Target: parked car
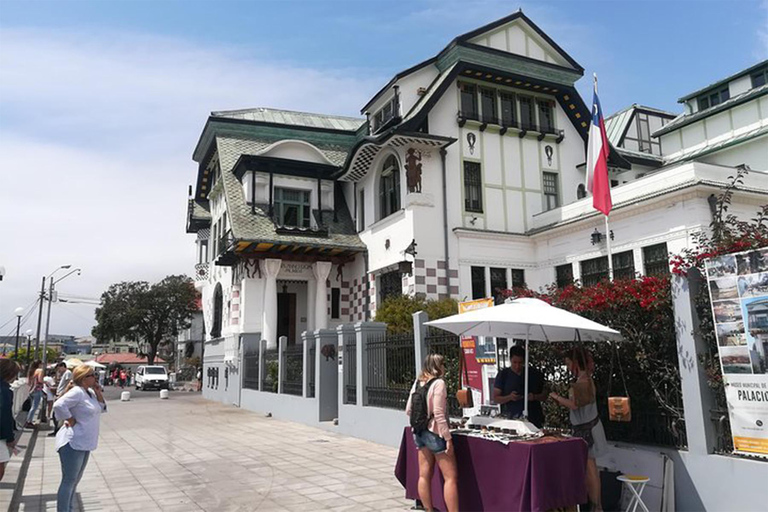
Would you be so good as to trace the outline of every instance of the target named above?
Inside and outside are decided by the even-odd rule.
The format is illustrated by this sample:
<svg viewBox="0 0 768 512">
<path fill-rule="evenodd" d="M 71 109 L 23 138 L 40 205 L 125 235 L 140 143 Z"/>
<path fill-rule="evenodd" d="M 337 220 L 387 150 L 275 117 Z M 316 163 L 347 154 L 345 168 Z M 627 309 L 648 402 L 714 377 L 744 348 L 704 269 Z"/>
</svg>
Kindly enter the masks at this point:
<svg viewBox="0 0 768 512">
<path fill-rule="evenodd" d="M 166 368 L 162 366 L 148 366 L 139 366 L 135 375 L 135 384 L 136 390 L 157 389 L 169 389 L 169 380 Z"/>
</svg>

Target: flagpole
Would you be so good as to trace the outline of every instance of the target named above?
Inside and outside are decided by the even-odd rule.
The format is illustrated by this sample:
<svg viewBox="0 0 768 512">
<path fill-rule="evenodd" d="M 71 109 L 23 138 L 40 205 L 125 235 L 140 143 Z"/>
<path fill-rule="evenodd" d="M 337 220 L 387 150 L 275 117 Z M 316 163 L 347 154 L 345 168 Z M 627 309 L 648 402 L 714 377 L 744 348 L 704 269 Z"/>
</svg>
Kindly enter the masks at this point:
<svg viewBox="0 0 768 512">
<path fill-rule="evenodd" d="M 614 276 L 612 256 L 611 243 L 611 234 L 608 215 L 604 215 L 605 229 L 605 234 L 607 253 L 608 264 L 609 278 L 610 282 L 614 280 Z M 594 86 L 594 90 L 597 95 L 598 92 L 598 81 L 597 74 L 593 73 Z"/>
<path fill-rule="evenodd" d="M 612 258 L 611 243 L 611 233 L 609 225 L 609 219 L 608 215 L 604 215 L 605 223 L 605 237 L 606 241 L 608 264 L 609 278 L 610 282 L 614 280 L 614 275 Z"/>
</svg>

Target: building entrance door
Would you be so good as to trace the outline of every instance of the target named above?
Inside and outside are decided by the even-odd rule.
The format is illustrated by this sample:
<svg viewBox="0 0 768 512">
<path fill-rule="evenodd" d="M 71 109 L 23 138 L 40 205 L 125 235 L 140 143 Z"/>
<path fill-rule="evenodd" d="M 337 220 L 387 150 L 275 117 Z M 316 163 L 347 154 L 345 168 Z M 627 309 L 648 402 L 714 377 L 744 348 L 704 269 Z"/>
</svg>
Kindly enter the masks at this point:
<svg viewBox="0 0 768 512">
<path fill-rule="evenodd" d="M 294 345 L 296 342 L 296 293 L 283 292 L 278 294 L 278 301 L 277 314 L 278 318 L 277 331 L 278 340 L 280 336 L 286 336 L 288 345 Z"/>
</svg>

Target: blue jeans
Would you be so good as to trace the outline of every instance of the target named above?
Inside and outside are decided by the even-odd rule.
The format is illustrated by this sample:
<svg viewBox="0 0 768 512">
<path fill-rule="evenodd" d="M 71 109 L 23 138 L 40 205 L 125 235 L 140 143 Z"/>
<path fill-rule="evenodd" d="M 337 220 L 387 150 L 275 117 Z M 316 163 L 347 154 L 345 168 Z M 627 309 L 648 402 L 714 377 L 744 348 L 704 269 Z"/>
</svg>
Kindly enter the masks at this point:
<svg viewBox="0 0 768 512">
<path fill-rule="evenodd" d="M 425 447 L 435 454 L 440 454 L 445 452 L 447 448 L 447 444 L 445 440 L 436 434 L 428 430 L 425 430 L 419 433 L 413 433 L 414 442 L 419 450 L 420 449 Z"/>
<path fill-rule="evenodd" d="M 57 512 L 70 512 L 74 510 L 74 499 L 77 486 L 82 477 L 89 458 L 90 451 L 75 450 L 68 444 L 67 444 L 58 451 L 60 459 L 62 472 L 62 479 L 57 494 Z"/>
<path fill-rule="evenodd" d="M 27 416 L 26 422 L 30 424 L 33 420 L 44 394 L 43 390 L 38 390 L 31 393 L 32 400 L 32 404 Z"/>
</svg>

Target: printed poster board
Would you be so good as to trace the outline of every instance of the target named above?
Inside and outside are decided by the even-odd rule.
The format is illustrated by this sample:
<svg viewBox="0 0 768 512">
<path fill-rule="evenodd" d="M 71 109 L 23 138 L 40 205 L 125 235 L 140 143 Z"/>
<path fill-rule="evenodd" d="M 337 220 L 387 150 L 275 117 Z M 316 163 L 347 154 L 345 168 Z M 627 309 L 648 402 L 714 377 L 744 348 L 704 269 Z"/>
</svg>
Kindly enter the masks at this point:
<svg viewBox="0 0 768 512">
<path fill-rule="evenodd" d="M 705 264 L 720 359 L 735 451 L 768 457 L 768 247 L 757 250 L 721 256 L 707 260 Z"/>
<path fill-rule="evenodd" d="M 496 362 L 495 345 L 493 338 L 465 336 L 460 341 L 467 369 L 466 378 L 463 372 L 461 378 L 463 385 L 471 389 L 473 396 L 474 408 L 464 410 L 464 416 L 479 414 L 480 405 L 485 403 L 486 394 L 484 383 L 486 378 L 484 368 L 485 364 L 492 364 Z M 459 303 L 459 314 L 494 306 L 495 301 L 491 298 L 463 302 Z M 488 356 L 489 348 L 491 344 L 492 357 Z"/>
</svg>

